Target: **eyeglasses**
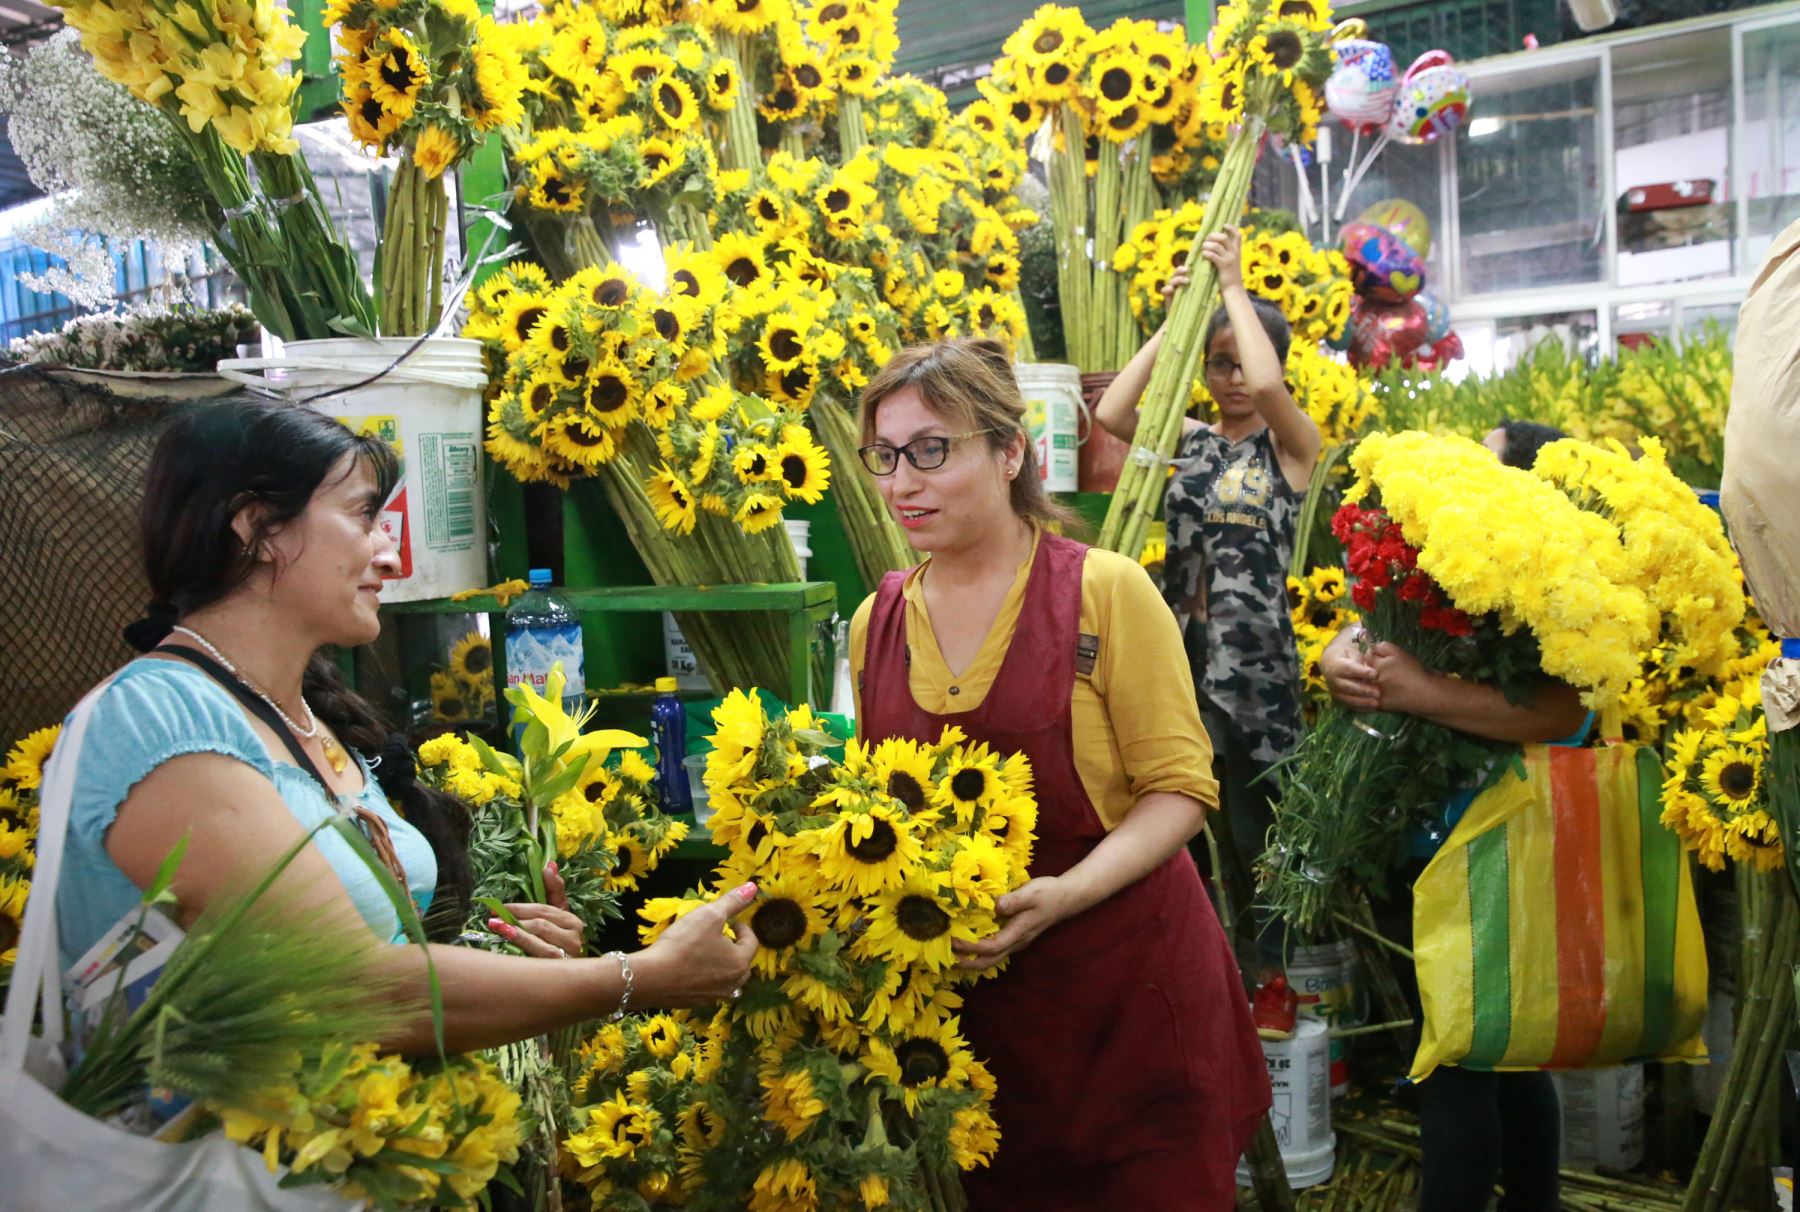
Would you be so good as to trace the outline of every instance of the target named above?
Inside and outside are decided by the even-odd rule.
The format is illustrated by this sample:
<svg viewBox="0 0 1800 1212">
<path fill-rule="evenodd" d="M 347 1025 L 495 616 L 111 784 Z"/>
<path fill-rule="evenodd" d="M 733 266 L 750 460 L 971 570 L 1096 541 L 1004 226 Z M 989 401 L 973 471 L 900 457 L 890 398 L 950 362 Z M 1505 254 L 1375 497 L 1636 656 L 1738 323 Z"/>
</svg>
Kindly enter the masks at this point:
<svg viewBox="0 0 1800 1212">
<path fill-rule="evenodd" d="M 990 428 L 963 435 L 925 435 L 898 447 L 885 443 L 876 443 L 859 448 L 858 454 L 866 468 L 877 477 L 891 475 L 897 469 L 902 454 L 916 470 L 929 471 L 941 468 L 948 458 L 954 442 L 1004 431 L 997 428 Z"/>
<path fill-rule="evenodd" d="M 1221 355 L 1216 355 L 1207 358 L 1204 364 L 1206 374 L 1210 377 L 1216 377 L 1220 379 L 1229 379 L 1233 374 L 1241 373 L 1242 368 L 1240 363 L 1228 357 Z"/>
</svg>

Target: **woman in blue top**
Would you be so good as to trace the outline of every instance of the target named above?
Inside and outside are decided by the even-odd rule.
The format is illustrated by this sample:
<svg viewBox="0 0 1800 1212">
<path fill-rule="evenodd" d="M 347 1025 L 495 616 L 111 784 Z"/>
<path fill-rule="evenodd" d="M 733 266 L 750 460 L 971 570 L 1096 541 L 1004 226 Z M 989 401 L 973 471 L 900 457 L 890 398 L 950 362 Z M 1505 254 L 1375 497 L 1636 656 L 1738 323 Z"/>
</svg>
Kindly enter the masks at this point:
<svg viewBox="0 0 1800 1212">
<path fill-rule="evenodd" d="M 397 571 L 394 545 L 375 521 L 399 474 L 390 449 L 306 408 L 268 401 L 232 400 L 202 407 L 172 423 L 153 456 L 140 520 L 153 609 L 128 635 L 149 652 L 114 675 L 96 701 L 76 772 L 66 865 L 56 904 L 65 962 L 72 961 L 135 904 L 167 854 L 185 837 L 188 849 L 172 885 L 184 925 L 214 900 L 250 885 L 315 824 L 339 809 L 353 814 L 420 907 L 467 898 L 467 867 L 443 804 L 426 788 L 396 780 L 404 813 L 396 812 L 356 749 L 383 741 L 372 710 L 340 682 L 320 649 L 375 640 L 382 576 Z M 582 959 L 581 923 L 561 908 L 518 906 L 523 931 L 509 931 L 526 958 L 433 944 L 431 957 L 442 992 L 445 1043 L 461 1051 L 527 1038 L 624 1007 L 700 1005 L 735 992 L 747 975 L 756 940 L 745 924 L 728 937 L 725 923 L 750 904 L 755 888 L 747 884 L 676 923 L 651 948 Z M 297 915 L 355 930 L 358 919 L 384 941 L 399 939 L 399 924 L 373 876 L 335 832 L 323 831 L 301 853 L 277 886 Z M 424 1003 L 428 967 L 419 946 L 382 947 L 376 961 Z M 387 1044 L 409 1051 L 435 1051 L 431 1018 L 423 1014 Z M 203 651 L 220 669 L 215 678 L 171 649 Z M 325 785 L 288 760 L 296 742 Z M 411 763 L 397 750 L 382 765 Z"/>
</svg>

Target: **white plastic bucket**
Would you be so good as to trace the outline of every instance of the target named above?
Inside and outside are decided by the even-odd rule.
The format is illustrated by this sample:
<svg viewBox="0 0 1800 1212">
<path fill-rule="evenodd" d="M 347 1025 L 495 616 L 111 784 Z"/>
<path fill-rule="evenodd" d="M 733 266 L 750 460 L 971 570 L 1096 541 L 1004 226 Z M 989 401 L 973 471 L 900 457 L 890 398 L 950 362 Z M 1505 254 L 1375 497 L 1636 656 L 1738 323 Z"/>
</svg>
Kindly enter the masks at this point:
<svg viewBox="0 0 1800 1212">
<path fill-rule="evenodd" d="M 808 563 L 811 554 L 810 543 L 810 520 L 784 519 L 784 525 L 796 556 L 801 580 L 806 580 Z"/>
<path fill-rule="evenodd" d="M 1561 1105 L 1562 1140 L 1562 1164 L 1572 1168 L 1623 1172 L 1634 1169 L 1643 1162 L 1645 1150 L 1644 1129 L 1645 1107 L 1644 1070 L 1640 1063 L 1605 1069 L 1553 1073 Z"/>
<path fill-rule="evenodd" d="M 1298 1018 L 1293 1039 L 1261 1041 L 1272 1087 L 1270 1119 L 1290 1185 L 1297 1190 L 1329 1181 L 1335 1167 L 1335 1134 L 1331 1131 L 1328 1077 L 1328 1035 L 1326 1025 L 1316 1018 Z M 1240 1160 L 1238 1171 L 1239 1185 L 1250 1185 L 1249 1171 Z"/>
<path fill-rule="evenodd" d="M 677 679 L 679 689 L 700 691 L 712 689 L 710 678 L 700 669 L 697 657 L 686 640 L 672 612 L 662 612 L 666 675 Z"/>
<path fill-rule="evenodd" d="M 412 602 L 488 585 L 485 506 L 481 470 L 483 392 L 488 380 L 479 342 L 458 338 L 415 339 L 398 337 L 375 339 L 336 338 L 288 343 L 277 356 L 222 360 L 217 373 L 233 381 L 279 392 L 342 421 L 352 429 L 381 437 L 401 456 L 402 476 L 383 511 L 381 523 L 394 538 L 401 557 L 401 576 L 387 580 L 382 597 L 388 602 Z"/>
<path fill-rule="evenodd" d="M 704 778 L 708 755 L 702 753 L 685 756 L 682 763 L 688 779 L 696 831 L 703 834 L 707 833 L 707 826 L 711 816 L 710 797 Z"/>
<path fill-rule="evenodd" d="M 1072 365 L 1053 363 L 1019 363 L 1014 369 L 1025 405 L 1028 434 L 1036 446 L 1040 473 L 1046 490 L 1052 492 L 1074 492 L 1078 489 L 1079 419 L 1084 410 L 1079 369 Z"/>
<path fill-rule="evenodd" d="M 1299 1014 L 1325 1021 L 1329 1027 L 1351 1025 L 1362 1021 L 1357 1005 L 1355 945 L 1347 939 L 1319 944 L 1293 947 L 1286 970 L 1289 985 L 1297 995 Z M 1335 1037 L 1330 1041 L 1329 1056 L 1330 1089 L 1334 1097 L 1347 1093 L 1349 1088 L 1348 1041 Z"/>
</svg>

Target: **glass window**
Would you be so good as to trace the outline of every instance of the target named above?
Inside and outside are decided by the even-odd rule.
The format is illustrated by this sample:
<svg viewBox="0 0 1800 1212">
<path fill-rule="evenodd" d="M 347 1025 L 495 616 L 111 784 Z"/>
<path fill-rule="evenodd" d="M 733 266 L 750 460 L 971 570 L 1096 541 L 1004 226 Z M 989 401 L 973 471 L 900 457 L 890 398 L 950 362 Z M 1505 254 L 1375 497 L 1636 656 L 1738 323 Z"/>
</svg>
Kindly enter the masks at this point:
<svg viewBox="0 0 1800 1212">
<path fill-rule="evenodd" d="M 1467 135 L 1456 144 L 1461 293 L 1471 295 L 1600 281 L 1605 243 L 1598 107 L 1598 60 L 1593 58 L 1500 77 L 1485 75 L 1473 79 L 1473 101 Z"/>
<path fill-rule="evenodd" d="M 1426 264 L 1426 289 L 1447 298 L 1446 259 L 1450 254 L 1445 233 L 1441 184 L 1444 160 L 1441 147 L 1436 143 L 1420 146 L 1389 144 L 1356 186 L 1345 211 L 1345 223 L 1353 222 L 1365 211 L 1383 201 L 1400 199 L 1413 203 L 1427 217 L 1432 237 Z M 1332 209 L 1339 206 L 1345 170 L 1349 165 L 1352 139 L 1349 131 L 1340 126 L 1333 131 L 1335 159 L 1330 185 Z M 1370 150 L 1370 140 L 1362 139 L 1356 149 L 1359 159 Z M 1334 240 L 1338 239 L 1341 225 L 1334 222 L 1332 230 Z"/>
<path fill-rule="evenodd" d="M 1619 352 L 1645 347 L 1668 339 L 1677 322 L 1674 304 L 1667 301 L 1620 304 L 1614 308 L 1613 318 L 1614 341 Z"/>
<path fill-rule="evenodd" d="M 1613 51 L 1614 152 L 1618 245 L 1616 283 L 1623 286 L 1727 276 L 1732 272 L 1731 241 L 1734 209 L 1729 200 L 1731 82 L 1729 29 L 1716 29 L 1622 45 Z"/>
<path fill-rule="evenodd" d="M 1743 33 L 1744 106 L 1738 144 L 1742 165 L 1742 184 L 1747 206 L 1745 269 L 1759 264 L 1776 233 L 1800 216 L 1800 22 L 1775 27 L 1749 30 Z"/>
<path fill-rule="evenodd" d="M 1560 341 L 1569 352 L 1592 365 L 1599 356 L 1598 316 L 1593 310 L 1503 318 L 1495 323 L 1491 371 L 1501 373 L 1511 369 L 1542 342 L 1553 339 Z"/>
</svg>

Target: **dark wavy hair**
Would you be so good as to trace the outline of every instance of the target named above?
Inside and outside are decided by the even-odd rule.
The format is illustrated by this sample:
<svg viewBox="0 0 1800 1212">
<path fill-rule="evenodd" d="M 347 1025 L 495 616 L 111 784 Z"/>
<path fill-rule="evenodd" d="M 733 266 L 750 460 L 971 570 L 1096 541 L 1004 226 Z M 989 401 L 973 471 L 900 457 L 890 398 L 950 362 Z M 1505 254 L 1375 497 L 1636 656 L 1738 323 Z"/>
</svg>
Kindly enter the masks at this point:
<svg viewBox="0 0 1800 1212">
<path fill-rule="evenodd" d="M 1504 451 L 1501 457 L 1506 466 L 1527 470 L 1534 466 L 1537 456 L 1544 446 L 1568 437 L 1562 430 L 1545 424 L 1517 419 L 1504 419 L 1498 425 L 1504 435 Z"/>
<path fill-rule="evenodd" d="M 1252 293 L 1249 297 L 1256 316 L 1274 349 L 1278 362 L 1284 366 L 1291 344 L 1291 328 L 1279 306 L 1265 297 Z M 1227 307 L 1219 306 L 1210 318 L 1204 331 L 1201 347 L 1201 360 L 1210 356 L 1214 339 L 1219 333 L 1232 327 Z"/>
<path fill-rule="evenodd" d="M 146 573 L 152 593 L 148 616 L 126 628 L 126 638 L 140 651 L 149 651 L 166 637 L 179 617 L 223 599 L 244 582 L 256 565 L 259 547 L 277 530 L 296 519 L 346 457 L 372 470 L 384 500 L 397 482 L 400 467 L 391 449 L 377 438 L 355 434 L 335 419 L 309 408 L 264 398 L 234 397 L 203 405 L 180 416 L 167 427 L 153 452 L 139 517 Z M 345 743 L 376 763 L 381 784 L 398 811 L 429 840 L 438 862 L 438 883 L 430 917 L 434 936 L 454 935 L 467 916 L 473 882 L 466 854 L 468 815 L 460 800 L 415 782 L 411 748 L 385 724 L 371 705 L 346 685 L 333 661 L 315 652 L 304 674 L 303 692 L 310 707 Z M 263 506 L 248 541 L 240 540 L 232 520 L 251 503 Z"/>
</svg>

